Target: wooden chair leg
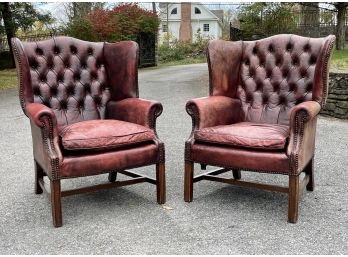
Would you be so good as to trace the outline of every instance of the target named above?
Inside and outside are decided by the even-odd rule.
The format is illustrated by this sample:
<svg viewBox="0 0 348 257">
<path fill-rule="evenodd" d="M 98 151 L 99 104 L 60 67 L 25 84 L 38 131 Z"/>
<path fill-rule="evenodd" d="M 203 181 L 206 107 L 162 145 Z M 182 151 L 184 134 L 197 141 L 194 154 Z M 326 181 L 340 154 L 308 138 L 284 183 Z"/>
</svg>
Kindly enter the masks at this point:
<svg viewBox="0 0 348 257">
<path fill-rule="evenodd" d="M 232 170 L 234 179 L 238 180 L 241 179 L 241 171 L 239 170 Z"/>
<path fill-rule="evenodd" d="M 166 190 L 165 171 L 165 164 L 163 163 L 160 163 L 156 164 L 156 180 L 157 196 L 157 200 L 158 204 L 164 204 L 166 201 Z"/>
<path fill-rule="evenodd" d="M 205 164 L 201 164 L 201 170 L 206 170 L 207 169 L 207 165 Z"/>
<path fill-rule="evenodd" d="M 39 184 L 39 179 L 42 179 L 44 177 L 44 173 L 43 170 L 39 164 L 34 160 L 35 170 L 35 194 L 42 194 L 43 192 L 43 191 L 40 185 Z"/>
<path fill-rule="evenodd" d="M 53 225 L 56 227 L 61 227 L 62 225 L 62 217 L 61 198 L 61 187 L 60 180 L 52 180 L 54 181 L 50 181 L 51 193 L 51 205 L 52 211 Z"/>
<path fill-rule="evenodd" d="M 117 177 L 117 172 L 110 172 L 108 176 L 108 181 L 111 182 L 115 182 Z"/>
<path fill-rule="evenodd" d="M 290 175 L 289 178 L 289 187 L 288 206 L 288 221 L 291 223 L 296 223 L 298 218 L 299 195 L 299 180 L 300 176 Z"/>
<path fill-rule="evenodd" d="M 191 202 L 193 198 L 193 183 L 194 167 L 194 163 L 190 161 L 185 161 L 185 166 L 184 185 L 184 200 L 187 202 Z"/>
<path fill-rule="evenodd" d="M 314 189 L 314 166 L 313 157 L 307 165 L 304 171 L 308 176 L 309 174 L 309 181 L 306 187 L 307 191 L 313 191 Z"/>
</svg>

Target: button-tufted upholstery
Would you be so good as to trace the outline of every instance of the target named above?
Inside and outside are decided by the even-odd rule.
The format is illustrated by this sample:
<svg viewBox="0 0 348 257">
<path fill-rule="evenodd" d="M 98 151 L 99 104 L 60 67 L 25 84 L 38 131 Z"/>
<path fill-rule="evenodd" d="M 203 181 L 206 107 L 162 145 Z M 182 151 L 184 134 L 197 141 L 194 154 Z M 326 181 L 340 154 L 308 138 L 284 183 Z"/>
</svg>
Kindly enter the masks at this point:
<svg viewBox="0 0 348 257">
<path fill-rule="evenodd" d="M 331 41 L 331 37 L 323 38 L 307 38 L 294 35 L 280 35 L 256 41 L 236 42 L 212 41 L 208 47 L 210 66 L 211 81 L 210 86 L 212 95 L 227 95 L 241 100 L 244 120 L 253 122 L 289 124 L 290 112 L 291 108 L 302 102 L 312 100 L 324 105 L 327 93 L 327 50 Z M 222 69 L 221 65 L 230 66 Z"/>
<path fill-rule="evenodd" d="M 52 109 L 57 118 L 59 127 L 65 125 L 74 123 L 79 121 L 95 119 L 104 119 L 106 104 L 110 99 L 110 89 L 105 67 L 105 60 L 103 51 L 104 43 L 87 43 L 76 39 L 65 37 L 57 37 L 45 41 L 37 42 L 21 43 L 17 42 L 26 54 L 29 71 L 30 88 L 23 89 L 27 92 L 24 101 L 41 103 Z"/>
<path fill-rule="evenodd" d="M 234 169 L 234 174 L 238 174 L 238 170 L 248 170 L 289 175 L 291 181 L 289 189 L 289 221 L 295 222 L 297 215 L 296 207 L 298 203 L 298 176 L 303 170 L 309 177 L 308 189 L 313 188 L 313 172 L 312 167 L 315 145 L 315 133 L 317 116 L 327 97 L 329 62 L 335 38 L 331 35 L 324 38 L 312 38 L 283 34 L 255 41 L 245 41 L 231 42 L 220 40 L 210 41 L 207 49 L 210 85 L 210 97 L 189 100 L 185 107 L 193 122 L 193 130 L 185 146 L 185 201 L 192 201 L 193 182 L 202 180 L 202 178 L 193 179 L 193 162 Z M 221 182 L 222 180 L 209 177 L 207 179 Z"/>
<path fill-rule="evenodd" d="M 12 38 L 12 43 L 19 81 L 19 94 L 22 110 L 30 118 L 33 141 L 34 156 L 36 168 L 36 193 L 42 193 L 40 181 L 44 173 L 48 176 L 51 182 L 53 218 L 55 226 L 61 226 L 60 195 L 60 179 L 73 177 L 86 176 L 104 173 L 110 173 L 110 182 L 115 181 L 116 171 L 148 165 L 156 164 L 157 180 L 142 178 L 138 175 L 130 175 L 139 179 L 136 183 L 148 181 L 157 185 L 158 202 L 163 204 L 165 200 L 164 173 L 164 145 L 158 138 L 155 131 L 156 118 L 162 113 L 162 105 L 158 102 L 146 100 L 138 98 L 138 75 L 137 71 L 138 55 L 138 45 L 130 40 L 116 43 L 88 42 L 69 37 L 55 37 L 48 40 L 35 42 L 22 42 L 16 38 Z M 125 185 L 134 183 L 128 181 Z"/>
</svg>

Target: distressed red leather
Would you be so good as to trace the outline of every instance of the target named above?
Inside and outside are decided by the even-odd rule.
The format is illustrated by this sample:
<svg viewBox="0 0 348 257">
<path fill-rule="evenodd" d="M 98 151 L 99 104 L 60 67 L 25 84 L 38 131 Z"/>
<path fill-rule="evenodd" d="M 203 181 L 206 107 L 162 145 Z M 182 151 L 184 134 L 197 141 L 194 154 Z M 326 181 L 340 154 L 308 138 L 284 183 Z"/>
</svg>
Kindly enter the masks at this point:
<svg viewBox="0 0 348 257">
<path fill-rule="evenodd" d="M 289 159 L 285 152 L 273 151 L 262 151 L 254 149 L 242 149 L 223 145 L 211 144 L 198 143 L 193 144 L 192 149 L 191 158 L 195 160 L 195 162 L 222 167 L 228 167 L 236 169 L 241 169 L 255 171 L 278 173 L 282 173 L 286 170 L 288 170 Z"/>
<path fill-rule="evenodd" d="M 110 101 L 107 105 L 107 112 L 109 118 L 121 120 L 130 122 L 144 126 L 155 130 L 155 122 L 154 118 L 158 117 L 162 112 L 162 106 L 158 101 L 153 101 L 137 98 L 128 98 L 118 101 Z"/>
<path fill-rule="evenodd" d="M 13 49 L 19 81 L 19 96 L 22 109 L 31 121 L 31 127 L 35 160 L 45 171 L 51 180 L 58 180 L 62 178 L 93 175 L 123 169 L 164 162 L 164 145 L 157 136 L 155 130 L 156 118 L 162 113 L 162 106 L 159 102 L 139 99 L 138 86 L 138 44 L 131 41 L 125 41 L 116 43 L 88 42 L 69 37 L 55 37 L 47 40 L 34 42 L 22 42 L 17 38 L 12 39 Z"/>
<path fill-rule="evenodd" d="M 106 150 L 138 144 L 155 140 L 155 133 L 150 129 L 133 123 L 116 120 L 90 120 L 80 122 L 65 126 L 59 132 L 64 149 L 69 150 Z"/>
<path fill-rule="evenodd" d="M 228 124 L 234 123 L 240 121 L 241 109 L 241 103 L 239 100 L 224 96 L 211 96 L 209 97 L 205 97 L 193 99 L 187 102 L 186 107 L 187 111 L 190 111 L 190 115 L 194 118 L 200 118 L 195 120 L 194 125 L 197 125 L 196 129 L 202 128 L 219 125 Z"/>
<path fill-rule="evenodd" d="M 243 169 L 297 175 L 301 172 L 314 156 L 316 121 L 321 108 L 325 103 L 327 97 L 329 62 L 335 39 L 333 35 L 323 38 L 311 38 L 288 34 L 284 34 L 254 41 L 242 41 L 234 42 L 219 40 L 213 40 L 209 42 L 207 50 L 209 74 L 209 96 L 188 101 L 186 107 L 187 113 L 192 117 L 193 129 L 191 134 L 185 145 L 185 160 L 211 165 Z"/>
<path fill-rule="evenodd" d="M 106 151 L 89 153 L 77 154 L 71 151 L 65 157 L 60 167 L 60 177 L 63 178 L 86 176 L 97 174 L 106 173 L 115 170 L 115 166 L 119 170 L 134 168 L 153 164 L 161 161 L 159 158 L 162 150 L 155 144 L 146 144 L 139 147 L 131 147 L 119 149 L 112 151 Z"/>
<path fill-rule="evenodd" d="M 109 184 L 68 191 L 65 195 L 118 186 L 122 186 L 145 182 L 155 183 L 157 190 L 157 202 L 161 204 L 165 203 L 165 163 L 164 145 L 156 133 L 156 120 L 163 110 L 161 103 L 138 98 L 138 44 L 132 41 L 125 41 L 116 43 L 88 42 L 69 37 L 54 37 L 48 40 L 33 42 L 22 42 L 17 38 L 12 38 L 12 47 L 17 70 L 19 85 L 19 97 L 22 109 L 30 120 L 35 168 L 35 194 L 43 193 L 42 181 L 46 174 L 49 180 L 53 223 L 56 228 L 62 226 L 62 218 L 61 197 L 65 194 L 61 190 L 61 179 L 109 173 Z M 135 178 L 130 180 L 116 181 L 118 171 L 156 164 L 156 179 L 146 178 L 128 171 L 129 176 Z"/>
<path fill-rule="evenodd" d="M 289 126 L 274 124 L 267 124 L 243 122 L 227 125 L 223 125 L 205 128 L 195 131 L 194 136 L 194 140 L 215 144 L 228 145 L 237 147 L 270 150 L 280 150 L 285 148 L 289 134 Z"/>
</svg>

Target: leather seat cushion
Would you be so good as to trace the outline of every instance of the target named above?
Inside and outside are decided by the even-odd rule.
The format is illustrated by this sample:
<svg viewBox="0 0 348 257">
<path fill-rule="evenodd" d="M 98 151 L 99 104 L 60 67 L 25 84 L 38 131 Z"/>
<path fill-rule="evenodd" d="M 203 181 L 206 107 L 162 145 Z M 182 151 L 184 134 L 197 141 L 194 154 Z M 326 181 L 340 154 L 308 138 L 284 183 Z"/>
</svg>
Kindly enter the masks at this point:
<svg viewBox="0 0 348 257">
<path fill-rule="evenodd" d="M 246 122 L 242 122 L 240 123 L 204 128 L 195 132 L 194 137 L 197 141 L 201 141 L 210 143 L 228 145 L 239 147 L 255 149 L 276 150 L 285 148 L 289 134 L 289 126 L 277 124 L 266 124 Z"/>
<path fill-rule="evenodd" d="M 88 120 L 64 126 L 59 132 L 63 148 L 67 150 L 105 150 L 142 143 L 147 141 L 151 141 L 156 137 L 152 130 L 140 125 L 118 120 Z"/>
</svg>

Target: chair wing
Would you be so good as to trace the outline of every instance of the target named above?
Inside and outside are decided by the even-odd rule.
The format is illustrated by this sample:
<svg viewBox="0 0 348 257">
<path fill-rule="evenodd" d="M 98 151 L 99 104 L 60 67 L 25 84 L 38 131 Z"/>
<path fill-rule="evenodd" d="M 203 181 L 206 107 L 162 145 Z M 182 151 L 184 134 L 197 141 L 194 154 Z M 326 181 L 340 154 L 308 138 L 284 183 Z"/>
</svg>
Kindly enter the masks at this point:
<svg viewBox="0 0 348 257">
<path fill-rule="evenodd" d="M 155 184 L 157 189 L 157 202 L 161 204 L 165 202 L 164 144 L 156 134 L 156 119 L 162 112 L 162 103 L 138 98 L 138 43 L 128 41 L 115 43 L 89 42 L 69 37 L 54 37 L 48 40 L 33 42 L 22 42 L 16 38 L 12 39 L 14 53 L 19 80 L 19 96 L 22 109 L 30 120 L 33 143 L 33 151 L 35 167 L 35 193 L 40 194 L 46 190 L 43 177 L 47 176 L 50 182 L 50 189 L 53 223 L 56 227 L 62 226 L 61 197 L 100 189 L 130 185 L 145 182 Z M 109 173 L 109 183 L 80 189 L 61 191 L 61 179 L 97 175 L 97 174 Z M 147 165 L 156 165 L 156 179 L 126 170 Z M 128 180 L 116 181 L 117 172 L 132 177 Z"/>
<path fill-rule="evenodd" d="M 293 223 L 297 222 L 300 188 L 306 187 L 308 191 L 314 190 L 314 176 L 313 165 L 317 117 L 327 98 L 329 62 L 335 39 L 333 35 L 323 38 L 312 38 L 283 34 L 255 41 L 228 42 L 221 40 L 211 41 L 207 47 L 210 84 L 210 97 L 188 100 L 186 108 L 188 113 L 192 118 L 193 130 L 185 145 L 185 186 L 184 195 L 185 201 L 190 202 L 193 198 L 193 183 L 203 180 L 208 180 L 287 193 L 289 197 L 288 220 Z M 241 181 L 241 170 L 289 175 L 289 187 L 284 187 Z M 201 164 L 203 170 L 208 165 L 223 167 L 221 169 L 210 171 L 194 177 L 194 162 Z M 216 175 L 232 170 L 234 179 L 221 178 Z M 300 173 L 305 173 L 305 179 L 300 183 Z"/>
</svg>

